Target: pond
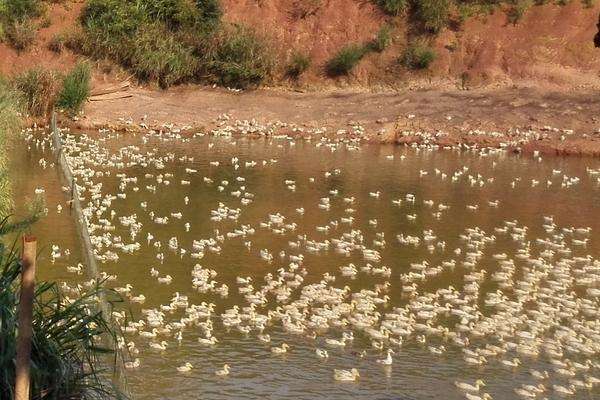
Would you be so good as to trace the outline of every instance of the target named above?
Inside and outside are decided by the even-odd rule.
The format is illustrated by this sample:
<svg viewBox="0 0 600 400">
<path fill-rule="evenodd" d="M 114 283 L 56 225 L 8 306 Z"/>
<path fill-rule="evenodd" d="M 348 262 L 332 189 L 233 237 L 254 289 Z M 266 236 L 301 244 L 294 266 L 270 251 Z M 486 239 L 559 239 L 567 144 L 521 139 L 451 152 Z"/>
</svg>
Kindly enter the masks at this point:
<svg viewBox="0 0 600 400">
<path fill-rule="evenodd" d="M 600 163 L 595 159 L 522 157 L 499 151 L 458 151 L 285 138 L 247 138 L 184 133 L 166 130 L 159 133 L 63 133 L 66 154 L 76 175 L 101 270 L 112 277 L 106 284 L 119 289 L 127 300 L 121 308 L 128 313 L 125 342 L 130 344 L 128 384 L 136 399 L 258 399 L 436 399 L 593 398 L 600 394 L 600 316 L 600 245 L 595 239 L 600 226 Z M 86 281 L 75 228 L 50 147 L 49 133 L 26 132 L 12 154 L 15 196 L 23 200 L 43 191 L 49 214 L 32 229 L 45 248 L 40 257 L 39 278 L 63 281 L 70 285 Z M 354 381 L 335 380 L 334 370 L 346 370 L 351 380 L 354 367 L 360 376 Z M 231 367 L 227 376 L 218 376 L 225 363 Z M 385 365 L 389 348 L 392 364 Z M 473 387 L 480 378 L 486 386 Z"/>
</svg>

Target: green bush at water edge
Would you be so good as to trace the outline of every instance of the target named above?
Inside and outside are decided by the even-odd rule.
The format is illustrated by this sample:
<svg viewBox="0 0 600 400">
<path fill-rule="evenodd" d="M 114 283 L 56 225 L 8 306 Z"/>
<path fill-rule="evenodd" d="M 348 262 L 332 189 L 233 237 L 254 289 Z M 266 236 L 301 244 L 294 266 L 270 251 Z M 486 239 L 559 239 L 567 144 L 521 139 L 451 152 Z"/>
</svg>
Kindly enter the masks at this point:
<svg viewBox="0 0 600 400">
<path fill-rule="evenodd" d="M 48 115 L 54 102 L 57 88 L 57 77 L 53 72 L 38 67 L 27 71 L 17 76 L 14 80 L 14 86 L 19 93 L 24 106 L 25 111 L 32 116 L 37 117 L 42 117 Z"/>
<path fill-rule="evenodd" d="M 91 73 L 89 64 L 80 61 L 63 79 L 63 85 L 58 95 L 56 102 L 57 107 L 73 112 L 77 112 L 82 108 L 83 104 L 89 96 L 90 92 L 90 79 Z"/>
</svg>

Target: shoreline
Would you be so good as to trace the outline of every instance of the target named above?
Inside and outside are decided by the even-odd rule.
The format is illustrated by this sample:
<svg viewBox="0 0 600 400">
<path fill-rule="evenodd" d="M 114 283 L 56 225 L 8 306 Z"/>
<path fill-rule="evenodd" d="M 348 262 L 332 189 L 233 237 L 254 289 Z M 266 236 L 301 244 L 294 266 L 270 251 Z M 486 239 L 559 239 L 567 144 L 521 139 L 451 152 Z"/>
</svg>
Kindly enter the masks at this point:
<svg viewBox="0 0 600 400">
<path fill-rule="evenodd" d="M 433 89 L 429 90 L 369 93 L 365 92 L 332 91 L 303 93 L 278 90 L 272 88 L 238 93 L 225 90 L 195 86 L 186 86 L 163 91 L 135 86 L 127 91 L 128 97 L 105 101 L 87 102 L 83 116 L 75 119 L 61 118 L 62 125 L 77 130 L 109 129 L 122 132 L 156 130 L 166 127 L 186 128 L 208 132 L 215 130 L 247 135 L 289 135 L 297 137 L 326 137 L 331 140 L 358 140 L 371 143 L 394 143 L 400 145 L 432 145 L 447 147 L 505 148 L 509 151 L 564 156 L 600 156 L 600 118 L 596 115 L 600 107 L 600 95 L 590 90 L 542 90 L 529 87 L 499 88 L 485 88 L 467 91 Z"/>
</svg>

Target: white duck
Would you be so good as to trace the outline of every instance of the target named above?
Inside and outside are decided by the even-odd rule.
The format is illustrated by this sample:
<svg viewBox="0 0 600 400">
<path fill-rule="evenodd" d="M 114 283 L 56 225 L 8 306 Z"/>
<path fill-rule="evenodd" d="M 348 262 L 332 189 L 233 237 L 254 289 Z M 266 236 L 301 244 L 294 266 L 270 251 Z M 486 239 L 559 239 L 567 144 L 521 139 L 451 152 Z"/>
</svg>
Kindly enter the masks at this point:
<svg viewBox="0 0 600 400">
<path fill-rule="evenodd" d="M 329 356 L 327 350 L 325 350 L 317 348 L 315 351 L 317 356 L 321 358 L 328 358 Z"/>
<path fill-rule="evenodd" d="M 356 381 L 360 376 L 359 371 L 355 368 L 350 369 L 352 370 L 346 370 L 334 369 L 334 379 L 338 381 Z"/>
<path fill-rule="evenodd" d="M 391 355 L 395 353 L 394 352 L 392 349 L 388 349 L 387 352 L 387 357 L 384 359 L 378 359 L 377 362 L 378 364 L 385 365 L 391 365 L 393 362 L 393 360 Z"/>
<path fill-rule="evenodd" d="M 225 376 L 229 375 L 230 371 L 230 368 L 228 364 L 224 364 L 223 368 L 221 370 L 217 370 L 215 373 L 215 375 L 220 376 Z"/>
<path fill-rule="evenodd" d="M 181 373 L 185 373 L 189 372 L 193 369 L 193 365 L 191 363 L 187 362 L 184 365 L 177 367 L 177 371 Z"/>
<path fill-rule="evenodd" d="M 459 389 L 463 391 L 470 392 L 477 392 L 479 391 L 481 387 L 485 386 L 485 384 L 483 380 L 479 379 L 474 383 L 476 384 L 472 385 L 466 382 L 455 381 L 455 386 Z"/>
<path fill-rule="evenodd" d="M 290 346 L 285 343 L 284 343 L 279 347 L 273 347 L 271 348 L 271 352 L 275 354 L 282 354 L 286 353 Z"/>
</svg>

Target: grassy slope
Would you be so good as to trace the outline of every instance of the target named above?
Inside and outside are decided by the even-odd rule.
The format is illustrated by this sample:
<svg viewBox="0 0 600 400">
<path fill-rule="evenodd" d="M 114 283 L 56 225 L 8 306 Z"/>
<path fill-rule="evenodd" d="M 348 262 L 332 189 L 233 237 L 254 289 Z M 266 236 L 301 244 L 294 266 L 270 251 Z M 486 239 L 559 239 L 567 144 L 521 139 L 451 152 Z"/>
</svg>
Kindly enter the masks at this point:
<svg viewBox="0 0 600 400">
<path fill-rule="evenodd" d="M 452 2 L 446 26 L 436 34 L 419 35 L 421 40 L 415 41 L 414 27 L 407 25 L 407 15 L 413 17 L 416 8 L 405 9 L 399 16 L 387 15 L 378 5 L 350 0 L 311 1 L 307 2 L 264 0 L 258 5 L 251 6 L 244 2 L 222 0 L 224 13 L 222 20 L 225 24 L 234 23 L 253 27 L 260 42 L 266 43 L 270 56 L 254 70 L 223 61 L 223 54 L 210 53 L 221 58 L 209 60 L 194 54 L 173 52 L 174 57 L 160 57 L 164 48 L 147 40 L 140 53 L 127 55 L 134 65 L 127 67 L 140 77 L 167 86 L 178 81 L 207 82 L 229 85 L 240 77 L 249 77 L 248 84 L 261 80 L 269 85 L 337 85 L 341 84 L 406 86 L 423 80 L 444 81 L 460 86 L 464 83 L 472 85 L 525 79 L 570 85 L 600 86 L 596 71 L 600 68 L 600 59 L 591 42 L 600 9 L 596 4 L 590 8 L 578 0 L 573 0 L 565 5 L 547 4 L 539 6 L 528 3 L 526 8 L 519 2 L 519 10 L 511 11 L 511 5 L 504 5 L 490 15 L 483 7 L 458 7 Z M 13 73 L 40 64 L 59 70 L 72 67 L 78 57 L 68 49 L 56 54 L 47 48 L 54 37 L 73 30 L 73 23 L 81 12 L 84 3 L 66 0 L 63 4 L 50 3 L 47 8 L 50 26 L 40 28 L 35 42 L 29 50 L 18 52 L 6 44 L 0 44 L 0 72 Z M 393 26 L 390 43 L 383 51 L 366 54 L 347 74 L 334 77 L 326 72 L 326 64 L 346 45 L 370 43 L 385 25 Z M 412 43 L 420 43 L 424 40 L 435 54 L 435 60 L 425 69 L 413 73 L 401 63 L 406 48 Z M 101 61 L 94 74 L 95 80 L 114 80 L 118 70 Z M 148 37 L 165 27 L 146 26 Z M 316 5 L 312 9 L 301 5 L 310 3 Z M 129 62 L 125 58 L 119 61 L 126 66 Z M 197 53 L 198 46 L 193 47 L 190 53 Z M 518 18 L 513 25 L 508 18 Z M 151 57 L 142 56 L 146 50 Z M 245 56 L 242 50 L 236 57 Z M 204 64 L 200 69 L 195 61 Z M 189 54 L 191 62 L 184 61 Z"/>
</svg>

